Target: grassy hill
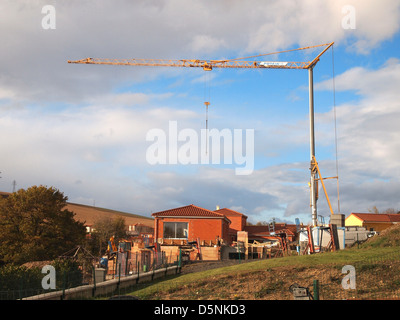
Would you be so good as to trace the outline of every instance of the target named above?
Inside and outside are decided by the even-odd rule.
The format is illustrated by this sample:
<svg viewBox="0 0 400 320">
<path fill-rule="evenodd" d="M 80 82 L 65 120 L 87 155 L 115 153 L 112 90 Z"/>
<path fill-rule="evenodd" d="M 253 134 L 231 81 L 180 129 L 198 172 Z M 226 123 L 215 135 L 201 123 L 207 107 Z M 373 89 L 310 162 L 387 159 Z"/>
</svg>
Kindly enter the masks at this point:
<svg viewBox="0 0 400 320">
<path fill-rule="evenodd" d="M 335 252 L 331 252 L 300 256 L 294 256 L 240 263 L 226 267 L 186 274 L 183 267 L 183 274 L 140 288 L 130 293 L 143 299 L 252 299 L 268 299 L 272 300 L 281 299 L 288 300 L 293 298 L 288 288 L 294 283 L 307 288 L 312 292 L 314 279 L 319 281 L 319 298 L 325 300 L 348 299 L 400 299 L 400 225 L 393 227 L 370 239 L 360 246 Z M 354 266 L 356 273 L 356 289 L 345 290 L 341 283 L 347 274 L 342 273 L 342 268 L 347 265 Z"/>
</svg>

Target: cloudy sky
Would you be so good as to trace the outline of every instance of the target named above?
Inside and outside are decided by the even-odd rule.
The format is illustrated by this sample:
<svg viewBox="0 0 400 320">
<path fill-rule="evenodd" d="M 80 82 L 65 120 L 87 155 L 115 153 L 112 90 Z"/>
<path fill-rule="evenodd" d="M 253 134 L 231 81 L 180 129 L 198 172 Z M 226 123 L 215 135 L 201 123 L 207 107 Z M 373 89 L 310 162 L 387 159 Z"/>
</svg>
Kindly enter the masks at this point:
<svg viewBox="0 0 400 320">
<path fill-rule="evenodd" d="M 248 215 L 251 222 L 268 221 L 272 218 L 293 223 L 296 217 L 307 224 L 311 219 L 309 204 L 309 165 L 308 70 L 216 69 L 208 73 L 199 68 L 148 67 L 70 64 L 66 61 L 87 58 L 224 59 L 245 57 L 334 42 L 334 46 L 323 55 L 314 69 L 314 79 L 316 155 L 323 177 L 339 176 L 339 202 L 336 180 L 325 180 L 329 196 L 335 213 L 367 212 L 375 206 L 382 211 L 390 207 L 400 211 L 400 128 L 400 4 L 398 0 L 325 0 L 282 1 L 190 0 L 40 1 L 0 1 L 1 48 L 0 53 L 0 172 L 0 191 L 12 192 L 14 180 L 18 189 L 38 185 L 54 186 L 68 196 L 70 202 L 92 205 L 149 216 L 153 212 L 190 204 L 214 210 L 217 205 L 240 211 Z M 205 101 L 209 101 L 208 128 L 231 134 L 231 142 L 216 163 L 184 162 L 186 155 L 203 155 L 201 135 L 206 127 Z M 309 61 L 323 48 L 262 57 L 270 61 Z M 330 212 L 321 188 L 317 214 L 327 217 Z M 245 166 L 233 155 L 241 154 L 253 170 L 245 175 L 237 174 L 237 168 Z M 174 132 L 182 138 L 177 142 Z"/>
</svg>

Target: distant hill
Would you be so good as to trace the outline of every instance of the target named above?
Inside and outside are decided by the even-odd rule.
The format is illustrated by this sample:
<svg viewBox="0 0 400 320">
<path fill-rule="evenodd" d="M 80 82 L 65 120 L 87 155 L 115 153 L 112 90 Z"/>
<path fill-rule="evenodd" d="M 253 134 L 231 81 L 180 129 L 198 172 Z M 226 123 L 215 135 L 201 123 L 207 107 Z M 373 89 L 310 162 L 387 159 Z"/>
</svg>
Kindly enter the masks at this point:
<svg viewBox="0 0 400 320">
<path fill-rule="evenodd" d="M 86 226 L 91 226 L 98 220 L 104 218 L 111 217 L 109 218 L 121 217 L 125 219 L 125 225 L 133 225 L 139 223 L 150 227 L 154 227 L 154 219 L 151 217 L 147 217 L 140 215 L 123 212 L 110 209 L 103 208 L 85 205 L 67 202 L 66 209 L 75 213 L 75 219 L 81 222 L 84 222 Z M 4 197 L 8 197 L 11 193 L 5 192 L 0 192 L 0 196 Z"/>
</svg>

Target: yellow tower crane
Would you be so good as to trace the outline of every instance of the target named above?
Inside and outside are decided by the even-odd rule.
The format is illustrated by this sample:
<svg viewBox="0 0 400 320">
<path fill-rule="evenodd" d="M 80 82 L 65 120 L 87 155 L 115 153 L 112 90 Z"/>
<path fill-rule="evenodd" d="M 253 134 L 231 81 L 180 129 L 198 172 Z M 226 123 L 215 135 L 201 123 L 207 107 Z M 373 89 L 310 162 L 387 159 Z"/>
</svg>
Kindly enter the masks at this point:
<svg viewBox="0 0 400 320">
<path fill-rule="evenodd" d="M 68 63 L 85 64 L 112 65 L 135 66 L 149 66 L 203 68 L 204 71 L 210 71 L 216 68 L 234 68 L 257 69 L 304 69 L 308 70 L 309 80 L 309 112 L 310 134 L 310 170 L 311 174 L 310 183 L 310 203 L 313 227 L 318 224 L 317 215 L 317 180 L 323 181 L 318 178 L 318 167 L 316 162 L 315 153 L 314 115 L 313 73 L 313 69 L 321 57 L 329 48 L 333 46 L 334 42 L 329 43 L 270 53 L 257 55 L 241 58 L 217 60 L 185 59 L 173 60 L 175 59 L 118 59 L 96 58 L 87 58 L 73 61 L 69 60 Z M 252 59 L 275 54 L 285 53 L 316 48 L 324 48 L 312 61 L 258 61 Z M 333 213 L 328 196 L 327 198 L 331 213 Z"/>
</svg>

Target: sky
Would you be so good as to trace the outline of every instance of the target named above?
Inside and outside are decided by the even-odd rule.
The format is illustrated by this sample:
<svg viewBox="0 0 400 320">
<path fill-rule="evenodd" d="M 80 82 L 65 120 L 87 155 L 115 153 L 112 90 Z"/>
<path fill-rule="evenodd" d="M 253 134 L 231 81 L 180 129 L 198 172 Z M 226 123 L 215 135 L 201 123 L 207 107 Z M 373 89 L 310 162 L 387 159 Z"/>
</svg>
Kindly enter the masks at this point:
<svg viewBox="0 0 400 320">
<path fill-rule="evenodd" d="M 192 204 L 212 210 L 219 206 L 245 213 L 251 223 L 272 220 L 293 223 L 297 217 L 305 224 L 311 221 L 310 198 L 309 87 L 307 70 L 237 69 L 214 69 L 208 72 L 198 68 L 119 66 L 70 64 L 66 61 L 88 58 L 202 59 L 214 60 L 246 57 L 335 42 L 333 46 L 324 53 L 313 70 L 316 156 L 323 177 L 339 177 L 324 181 L 334 213 L 369 212 L 372 208 L 400 210 L 400 128 L 400 4 L 398 0 L 308 0 L 298 1 L 178 0 L 158 1 L 144 0 L 42 1 L 2 0 L 0 4 L 0 134 L 0 190 L 7 192 L 40 184 L 57 188 L 72 202 L 148 216 L 155 212 Z M 310 61 L 324 48 L 319 48 L 261 57 L 263 61 Z M 317 214 L 329 220 L 329 207 L 320 184 Z M 219 147 L 208 140 L 207 145 L 217 147 L 205 154 L 204 142 L 213 133 L 228 134 Z M 211 102 L 206 113 L 205 101 Z M 246 165 L 248 170 L 239 174 Z"/>
</svg>

